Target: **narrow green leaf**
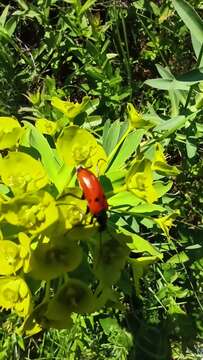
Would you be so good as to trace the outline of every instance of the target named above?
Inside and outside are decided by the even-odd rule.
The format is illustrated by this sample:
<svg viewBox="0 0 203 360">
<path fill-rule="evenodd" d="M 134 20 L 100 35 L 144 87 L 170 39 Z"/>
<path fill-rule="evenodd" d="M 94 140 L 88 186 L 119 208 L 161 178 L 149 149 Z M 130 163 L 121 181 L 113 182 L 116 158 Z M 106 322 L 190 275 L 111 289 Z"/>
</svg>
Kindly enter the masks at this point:
<svg viewBox="0 0 203 360">
<path fill-rule="evenodd" d="M 178 116 L 179 114 L 179 99 L 176 93 L 177 90 L 169 90 L 169 96 L 171 103 L 171 114 L 172 118 L 174 116 Z"/>
<path fill-rule="evenodd" d="M 117 170 L 118 168 L 122 168 L 122 167 L 127 159 L 136 151 L 141 142 L 143 136 L 146 130 L 142 129 L 138 129 L 130 133 L 125 140 L 120 148 L 117 156 L 115 156 L 114 161 L 113 160 L 111 167 L 110 165 L 109 171 L 112 172 L 113 170 Z"/>
<path fill-rule="evenodd" d="M 79 11 L 79 15 L 81 15 L 88 10 L 91 6 L 95 4 L 96 0 L 87 0 L 83 5 Z"/>
<path fill-rule="evenodd" d="M 89 76 L 96 80 L 102 80 L 100 81 L 104 80 L 105 75 L 104 74 L 100 68 L 95 66 L 90 65 L 86 65 L 85 68 L 86 71 Z"/>
<path fill-rule="evenodd" d="M 61 160 L 55 150 L 50 147 L 48 142 L 46 139 L 34 126 L 27 122 L 24 122 L 26 126 L 29 131 L 29 139 L 30 145 L 38 151 L 41 157 L 41 160 L 44 167 L 45 168 L 50 179 L 55 185 L 60 194 L 70 179 L 72 169 L 69 169 Z"/>
<path fill-rule="evenodd" d="M 190 159 L 194 157 L 196 155 L 197 149 L 197 145 L 194 143 L 189 139 L 187 139 L 186 142 L 186 147 L 188 158 L 190 158 Z"/>
<path fill-rule="evenodd" d="M 112 122 L 108 119 L 105 123 L 103 128 L 102 141 L 103 146 L 107 154 L 109 153 L 108 144 L 108 134 L 110 129 L 111 123 Z"/>
<path fill-rule="evenodd" d="M 93 113 L 97 108 L 99 104 L 99 100 L 98 98 L 96 99 L 91 99 L 87 97 L 82 99 L 84 104 L 81 108 L 81 112 L 83 111 L 87 113 L 87 115 L 89 115 Z"/>
<path fill-rule="evenodd" d="M 165 68 L 159 64 L 156 64 L 156 67 L 160 75 L 163 79 L 169 79 L 167 80 L 174 79 L 174 77 L 172 73 L 171 74 L 170 69 L 166 68 Z"/>
<path fill-rule="evenodd" d="M 176 116 L 170 119 L 165 121 L 166 122 L 159 125 L 155 128 L 154 127 L 154 131 L 160 132 L 169 131 L 171 133 L 182 127 L 185 123 L 187 119 L 185 116 L 181 115 L 180 116 Z"/>
<path fill-rule="evenodd" d="M 170 190 L 173 185 L 173 181 L 170 181 L 166 184 L 164 184 L 164 183 L 160 181 L 156 181 L 153 186 L 154 186 L 156 192 L 158 196 L 158 198 L 160 198 Z"/>
<path fill-rule="evenodd" d="M 138 205 L 129 210 L 129 213 L 133 214 L 142 215 L 147 215 L 145 216 L 153 215 L 157 215 L 161 213 L 166 211 L 167 210 L 163 207 L 159 205 L 155 204 L 140 204 L 142 205 Z"/>
<path fill-rule="evenodd" d="M 5 28 L 10 37 L 12 36 L 15 30 L 17 25 L 17 21 L 16 18 L 12 17 L 14 18 L 11 17 L 7 22 L 5 26 Z"/>
<path fill-rule="evenodd" d="M 193 36 L 194 35 L 197 39 L 198 40 L 203 39 L 203 21 L 201 18 L 193 8 L 187 1 L 183 0 L 172 0 L 173 5 L 175 9 Z"/>
<path fill-rule="evenodd" d="M 119 140 L 120 128 L 120 122 L 121 121 L 117 120 L 109 127 L 108 131 L 108 135 L 106 132 L 105 137 L 104 147 L 107 153 L 107 155 L 109 155 L 116 145 Z"/>
<path fill-rule="evenodd" d="M 29 9 L 28 6 L 24 0 L 17 0 L 17 2 L 22 9 L 27 11 Z"/>
<path fill-rule="evenodd" d="M 6 22 L 7 17 L 10 5 L 7 5 L 4 9 L 1 15 L 0 16 L 0 24 L 3 28 Z"/>
<path fill-rule="evenodd" d="M 145 256 L 137 259 L 130 259 L 129 262 L 130 262 L 132 266 L 134 282 L 135 286 L 136 294 L 138 297 L 141 293 L 140 284 L 140 280 L 143 276 L 148 266 L 152 264 L 158 260 L 156 256 Z"/>
<path fill-rule="evenodd" d="M 156 88 L 162 90 L 169 90 L 173 89 L 178 90 L 186 90 L 188 91 L 191 85 L 192 85 L 196 82 L 192 83 L 191 81 L 190 83 L 178 81 L 176 80 L 170 80 L 159 78 L 155 79 L 150 79 L 145 81 L 144 83 L 154 88 Z"/>
<path fill-rule="evenodd" d="M 190 245 L 186 247 L 185 248 L 185 249 L 190 250 L 194 250 L 198 249 L 198 250 L 202 248 L 203 247 L 199 244 L 193 244 L 195 245 Z"/>
<path fill-rule="evenodd" d="M 203 80 L 203 67 L 197 69 L 195 69 L 179 76 L 176 79 L 181 82 L 188 83 L 186 84 L 192 83 L 190 84 L 195 84 Z"/>
<path fill-rule="evenodd" d="M 102 124 L 102 117 L 99 115 L 92 115 L 87 117 L 87 121 L 83 124 L 83 127 L 86 129 L 91 129 L 97 127 Z"/>
<path fill-rule="evenodd" d="M 167 262 L 168 264 L 175 265 L 175 264 L 187 262 L 189 259 L 189 258 L 186 253 L 182 251 L 182 252 L 179 253 L 171 257 Z"/>
<path fill-rule="evenodd" d="M 192 44 L 196 57 L 196 59 L 198 59 L 201 51 L 202 51 L 203 42 L 203 38 L 201 41 L 201 39 L 197 39 L 192 33 L 191 36 Z M 199 67 L 203 67 L 203 57 L 202 55 L 199 65 Z"/>
<path fill-rule="evenodd" d="M 128 243 L 128 246 L 131 250 L 136 252 L 147 253 L 160 259 L 164 258 L 163 257 L 163 255 L 148 241 L 136 234 L 133 235 L 131 234 L 133 241 L 132 243 Z M 129 234 L 130 233 L 126 232 L 127 233 Z"/>
</svg>

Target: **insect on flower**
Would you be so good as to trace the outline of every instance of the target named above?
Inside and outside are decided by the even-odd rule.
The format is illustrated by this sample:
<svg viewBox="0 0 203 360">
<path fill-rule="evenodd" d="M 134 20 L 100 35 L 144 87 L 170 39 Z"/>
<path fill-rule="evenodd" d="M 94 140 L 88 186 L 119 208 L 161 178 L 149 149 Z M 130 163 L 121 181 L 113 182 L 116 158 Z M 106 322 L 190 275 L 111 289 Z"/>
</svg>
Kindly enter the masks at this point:
<svg viewBox="0 0 203 360">
<path fill-rule="evenodd" d="M 96 217 L 97 220 L 100 226 L 101 231 L 105 229 L 106 227 L 107 219 L 107 215 L 106 211 L 108 210 L 108 205 L 106 197 L 104 191 L 100 182 L 98 178 L 89 170 L 81 166 L 77 167 L 77 179 L 82 190 L 84 195 L 84 197 L 87 201 L 89 210 L 94 217 Z"/>
</svg>

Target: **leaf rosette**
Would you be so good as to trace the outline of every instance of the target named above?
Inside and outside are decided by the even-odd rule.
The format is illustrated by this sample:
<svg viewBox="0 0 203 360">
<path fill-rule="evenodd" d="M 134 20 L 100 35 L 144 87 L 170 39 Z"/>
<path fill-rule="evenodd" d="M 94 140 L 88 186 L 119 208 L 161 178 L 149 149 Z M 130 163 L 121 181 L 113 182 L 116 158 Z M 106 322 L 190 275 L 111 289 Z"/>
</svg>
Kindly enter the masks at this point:
<svg viewBox="0 0 203 360">
<path fill-rule="evenodd" d="M 51 135 L 52 136 L 56 133 L 57 129 L 57 124 L 53 121 L 51 121 L 45 118 L 39 118 L 38 120 L 37 118 L 35 125 L 37 130 L 38 130 L 43 134 Z"/>
<path fill-rule="evenodd" d="M 0 278 L 0 305 L 2 308 L 9 309 L 14 309 L 19 316 L 24 317 L 28 315 L 32 309 L 31 294 L 29 289 L 26 283 L 21 277 L 17 276 L 18 277 L 4 277 Z"/>
<path fill-rule="evenodd" d="M 29 192 L 36 191 L 44 187 L 48 183 L 48 179 L 44 169 L 41 163 L 29 155 L 25 153 L 21 152 L 10 152 L 7 156 L 0 160 L 0 175 L 3 181 L 7 186 L 11 188 L 12 192 L 17 195 L 18 194 L 24 194 L 25 192 Z"/>
<path fill-rule="evenodd" d="M 163 148 L 161 144 L 160 143 L 156 143 L 154 147 L 153 161 L 152 166 L 152 170 L 156 171 L 158 173 L 164 176 L 175 176 L 179 174 L 181 172 L 176 168 L 178 167 L 174 166 L 168 165 L 165 157 Z"/>
<path fill-rule="evenodd" d="M 77 188 L 68 188 L 68 193 L 59 198 L 57 202 L 56 201 L 58 212 L 59 210 L 59 222 L 58 220 L 59 225 L 57 229 L 58 232 L 72 229 L 75 226 L 81 224 L 85 217 L 85 215 L 87 211 L 87 204 L 86 200 L 82 200 L 80 199 L 81 195 L 81 191 Z"/>
<path fill-rule="evenodd" d="M 89 97 L 83 97 L 83 99 L 81 103 L 75 102 L 77 103 L 62 100 L 57 97 L 53 96 L 55 97 L 52 97 L 51 102 L 52 106 L 57 109 L 61 112 L 67 117 L 69 121 L 73 121 L 75 117 L 85 111 L 87 103 L 89 103 Z"/>
<path fill-rule="evenodd" d="M 136 160 L 130 169 L 126 177 L 126 181 L 127 189 L 133 193 L 138 197 L 150 203 L 152 203 L 158 199 L 158 196 L 155 189 L 153 185 L 153 179 L 152 164 L 150 160 L 146 159 L 141 159 L 143 160 Z"/>
<path fill-rule="evenodd" d="M 0 250 L 1 248 L 0 255 L 0 274 L 3 275 L 10 275 L 15 273 L 21 268 L 23 264 L 23 260 L 20 254 L 20 250 L 21 246 L 9 240 L 0 240 Z"/>
<path fill-rule="evenodd" d="M 43 191 L 38 191 L 40 192 L 26 194 L 12 198 L 2 203 L 2 207 L 3 217 L 8 223 L 16 226 L 23 227 L 28 230 L 30 234 L 36 234 L 46 230 L 50 226 L 58 220 L 58 211 L 55 202 L 54 198 L 47 192 Z"/>
<path fill-rule="evenodd" d="M 99 168 L 100 173 L 104 172 L 106 165 L 107 157 L 105 152 L 102 146 L 98 144 L 94 136 L 86 130 L 79 127 L 75 125 L 66 127 L 58 138 L 56 146 L 59 154 L 66 164 L 71 168 L 78 165 L 82 165 L 85 167 L 90 168 L 93 172 L 97 173 Z"/>
<path fill-rule="evenodd" d="M 0 150 L 7 149 L 9 149 L 16 146 L 19 139 L 21 135 L 23 130 L 17 120 L 11 117 L 0 117 Z"/>
</svg>

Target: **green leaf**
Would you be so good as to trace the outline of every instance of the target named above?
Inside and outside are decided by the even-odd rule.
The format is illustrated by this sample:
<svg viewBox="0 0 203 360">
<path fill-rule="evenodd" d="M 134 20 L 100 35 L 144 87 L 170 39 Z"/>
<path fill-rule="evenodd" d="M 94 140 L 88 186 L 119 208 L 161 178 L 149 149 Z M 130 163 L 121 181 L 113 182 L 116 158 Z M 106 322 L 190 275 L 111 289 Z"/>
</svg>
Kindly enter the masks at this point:
<svg viewBox="0 0 203 360">
<path fill-rule="evenodd" d="M 88 10 L 91 6 L 95 4 L 96 0 L 87 0 L 80 9 L 79 11 L 79 15 L 81 15 Z"/>
<path fill-rule="evenodd" d="M 142 205 L 138 205 L 129 210 L 129 213 L 134 214 L 141 215 L 145 215 L 147 216 L 152 215 L 156 215 L 160 213 L 165 212 L 166 210 L 165 208 L 159 205 L 155 204 L 140 204 Z"/>
<path fill-rule="evenodd" d="M 186 147 L 188 158 L 190 158 L 190 159 L 194 157 L 196 155 L 197 149 L 197 144 L 193 143 L 191 139 L 189 137 L 186 141 Z"/>
<path fill-rule="evenodd" d="M 106 122 L 106 126 L 104 127 L 103 134 L 103 146 L 107 153 L 107 155 L 109 155 L 119 141 L 120 127 L 120 122 L 121 121 L 117 120 L 110 126 L 109 127 L 110 123 Z"/>
<path fill-rule="evenodd" d="M 46 170 L 47 174 L 50 179 L 55 185 L 58 191 L 61 193 L 67 184 L 70 179 L 72 168 L 68 168 L 65 164 L 59 157 L 55 151 L 50 147 L 48 142 L 46 139 L 34 126 L 27 122 L 24 122 L 26 126 L 29 131 L 29 137 L 30 145 L 38 151 L 41 157 L 42 164 Z"/>
<path fill-rule="evenodd" d="M 96 128 L 96 127 L 98 128 L 102 123 L 102 117 L 99 115 L 92 115 L 87 117 L 87 121 L 83 124 L 83 127 L 88 130 L 89 129 Z"/>
<path fill-rule="evenodd" d="M 133 6 L 138 9 L 144 9 L 145 5 L 144 6 L 145 0 L 138 0 L 135 2 L 134 0 L 133 5 Z"/>
<path fill-rule="evenodd" d="M 167 164 L 167 163 L 159 161 L 155 161 L 153 165 L 153 170 L 154 170 L 159 174 L 165 176 L 175 176 L 179 174 L 180 174 L 180 170 L 177 169 L 176 166 L 172 166 Z"/>
<path fill-rule="evenodd" d="M 108 199 L 108 203 L 110 206 L 117 207 L 123 207 L 136 206 L 142 202 L 142 200 L 137 197 L 132 193 L 127 191 L 123 191 L 113 196 Z"/>
<path fill-rule="evenodd" d="M 195 53 L 196 57 L 196 59 L 198 59 L 202 48 L 203 42 L 203 40 L 201 43 L 201 39 L 197 39 L 192 33 L 191 36 L 191 37 L 193 49 Z M 203 67 L 203 57 L 202 55 L 201 60 L 199 66 L 199 67 Z"/>
<path fill-rule="evenodd" d="M 132 243 L 128 243 L 128 246 L 131 250 L 132 251 L 136 252 L 147 253 L 150 255 L 155 256 L 160 259 L 164 258 L 163 257 L 163 255 L 148 241 L 136 234 L 131 234 L 133 241 Z M 129 233 L 125 231 L 127 234 Z"/>
<path fill-rule="evenodd" d="M 169 68 L 165 67 L 167 68 L 165 68 L 159 64 L 156 64 L 156 67 L 159 73 L 163 79 L 169 79 L 167 80 L 174 79 L 174 77 L 172 73 L 171 73 Z"/>
<path fill-rule="evenodd" d="M 203 247 L 199 244 L 193 244 L 195 245 L 190 245 L 186 247 L 185 248 L 185 249 L 190 250 L 194 250 L 198 249 L 198 250 L 202 248 Z"/>
<path fill-rule="evenodd" d="M 141 293 L 140 284 L 140 280 L 143 276 L 145 272 L 149 265 L 150 265 L 157 261 L 157 257 L 155 256 L 150 256 L 146 257 L 141 257 L 137 259 L 130 259 L 130 262 L 132 266 L 134 282 L 135 286 L 136 294 L 138 297 Z"/>
<path fill-rule="evenodd" d="M 105 76 L 101 69 L 98 67 L 90 65 L 86 65 L 85 68 L 85 70 L 89 76 L 96 80 L 104 80 Z"/>
<path fill-rule="evenodd" d="M 180 116 L 176 116 L 171 118 L 172 119 L 167 120 L 163 123 L 154 128 L 154 131 L 161 132 L 167 132 L 167 135 L 172 133 L 184 126 L 184 125 L 187 120 L 187 119 L 185 116 L 181 115 Z"/>
<path fill-rule="evenodd" d="M 92 102 L 89 98 L 88 96 L 83 97 L 82 102 L 80 103 L 61 100 L 61 99 L 55 96 L 54 95 L 51 99 L 51 103 L 53 107 L 54 107 L 63 113 L 68 119 L 68 120 L 73 121 L 75 117 L 82 113 L 86 111 L 89 114 L 94 111 L 99 102 L 97 99 Z"/>
<path fill-rule="evenodd" d="M 26 11 L 29 10 L 28 6 L 24 0 L 17 0 L 17 2 L 22 9 Z"/>
<path fill-rule="evenodd" d="M 6 20 L 7 18 L 10 5 L 7 5 L 2 12 L 1 16 L 0 17 L 0 24 L 3 28 L 5 26 Z"/>
<path fill-rule="evenodd" d="M 104 125 L 103 130 L 103 136 L 102 134 L 103 142 L 103 146 L 107 154 L 109 155 L 113 150 L 116 145 L 126 132 L 128 129 L 128 122 L 126 121 L 121 123 L 119 120 L 115 121 L 111 126 L 111 121 L 109 120 L 107 120 Z M 114 124 L 116 123 L 119 130 L 119 136 L 115 136 L 114 133 L 115 130 L 117 132 L 118 130 L 114 128 Z M 111 138 L 114 138 L 114 141 L 112 142 Z M 115 142 L 115 141 L 117 137 L 117 142 Z M 114 142 L 114 146 L 113 144 Z"/>
<path fill-rule="evenodd" d="M 145 81 L 144 83 L 154 88 L 162 90 L 168 90 L 168 91 L 172 89 L 177 90 L 184 90 L 188 91 L 191 85 L 193 85 L 193 83 L 188 83 L 175 80 L 171 80 L 159 78 L 155 79 L 150 79 Z"/>
<path fill-rule="evenodd" d="M 112 328 L 118 329 L 120 328 L 118 323 L 116 319 L 110 318 L 106 318 L 104 319 L 100 319 L 99 321 L 105 334 L 108 335 L 112 332 Z"/>
<path fill-rule="evenodd" d="M 17 25 L 17 21 L 16 18 L 12 17 L 14 18 L 10 18 L 6 23 L 5 28 L 7 32 L 10 37 L 12 36 L 15 30 Z"/>
<path fill-rule="evenodd" d="M 122 171 L 118 170 L 116 170 L 112 172 L 108 172 L 108 175 L 106 172 L 106 176 L 107 174 L 109 180 L 111 181 L 111 185 L 117 194 L 118 190 L 120 193 L 122 188 L 122 191 L 126 190 L 125 184 L 124 186 L 125 180 L 126 170 L 123 169 Z"/>
<path fill-rule="evenodd" d="M 158 198 L 160 198 L 170 190 L 173 185 L 173 181 L 170 181 L 167 183 L 166 184 L 160 181 L 156 181 L 154 184 L 154 187 L 158 196 Z"/>
<path fill-rule="evenodd" d="M 190 259 L 189 258 L 186 253 L 182 251 L 182 252 L 179 253 L 171 257 L 167 262 L 168 263 L 172 265 L 173 265 L 186 262 Z"/>
<path fill-rule="evenodd" d="M 154 124 L 149 121 L 146 121 L 143 117 L 141 113 L 139 113 L 135 106 L 131 103 L 128 103 L 127 106 L 127 117 L 129 121 L 129 125 L 131 128 L 132 129 L 141 129 L 145 128 L 148 129 L 154 125 Z"/>
<path fill-rule="evenodd" d="M 193 70 L 181 75 L 175 78 L 178 80 L 178 81 L 187 83 L 188 85 L 191 81 L 191 84 L 194 84 L 199 82 L 203 80 L 203 67 L 199 67 L 201 68 L 195 69 Z"/>
<path fill-rule="evenodd" d="M 185 95 L 183 90 L 181 91 L 182 90 L 169 89 L 169 95 L 171 102 L 171 115 L 174 116 L 178 115 L 179 113 L 179 105 L 180 101 L 184 106 L 186 99 L 186 95 Z M 163 79 L 171 80 L 175 80 L 175 78 L 173 74 L 171 73 L 170 69 L 162 67 L 161 65 L 157 64 L 156 63 L 156 67 L 159 73 Z"/>
<path fill-rule="evenodd" d="M 143 136 L 146 131 L 143 129 L 139 129 L 130 133 L 126 138 L 118 152 L 117 156 L 115 156 L 111 166 L 110 165 L 109 171 L 117 170 L 118 169 L 123 167 L 125 162 L 137 149 L 141 142 Z"/>
<path fill-rule="evenodd" d="M 199 15 L 197 13 L 193 8 L 187 1 L 183 0 L 172 0 L 173 5 L 175 9 L 176 10 L 183 21 L 192 34 L 196 37 L 198 41 L 203 38 L 203 22 Z"/>
</svg>

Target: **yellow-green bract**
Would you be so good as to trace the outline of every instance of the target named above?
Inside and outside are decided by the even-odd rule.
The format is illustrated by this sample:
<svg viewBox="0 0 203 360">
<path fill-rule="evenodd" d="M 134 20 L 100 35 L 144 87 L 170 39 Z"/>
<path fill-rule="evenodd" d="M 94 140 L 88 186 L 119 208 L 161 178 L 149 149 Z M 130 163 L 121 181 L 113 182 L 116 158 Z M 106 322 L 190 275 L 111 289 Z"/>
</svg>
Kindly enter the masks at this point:
<svg viewBox="0 0 203 360">
<path fill-rule="evenodd" d="M 129 122 L 124 126 L 118 121 L 116 136 L 114 126 L 106 127 L 104 138 L 98 139 L 90 132 L 74 123 L 78 115 L 86 109 L 90 100 L 85 97 L 80 105 L 54 98 L 51 104 L 61 112 L 65 126 L 62 129 L 60 120 L 55 123 L 49 119 L 38 118 L 35 126 L 25 122 L 22 128 L 14 118 L 0 118 L 0 148 L 7 150 L 0 159 L 0 176 L 1 180 L 0 195 L 0 306 L 4 309 L 11 309 L 24 319 L 19 331 L 32 335 L 46 328 L 54 327 L 59 329 L 72 327 L 72 313 L 88 313 L 98 309 L 110 299 L 116 305 L 117 299 L 113 285 L 117 285 L 123 270 L 128 262 L 132 266 L 135 284 L 135 291 L 140 294 L 139 281 L 146 267 L 162 258 L 162 254 L 149 242 L 136 234 L 132 224 L 136 217 L 144 218 L 161 228 L 167 238 L 174 214 L 168 212 L 160 200 L 173 184 L 167 177 L 180 173 L 175 167 L 168 165 L 161 144 L 157 143 L 151 145 L 146 151 L 144 135 L 153 125 L 143 120 L 141 115 L 134 108 L 132 104 L 128 104 L 128 114 Z M 87 203 L 77 182 L 75 169 L 79 165 L 88 168 L 102 181 L 107 199 L 110 205 L 110 220 L 106 230 L 100 233 L 97 222 L 87 210 Z M 129 254 L 140 252 L 137 260 L 130 259 Z M 44 135 L 52 136 L 52 147 Z M 39 302 L 36 296 L 40 291 L 44 294 Z"/>
</svg>

